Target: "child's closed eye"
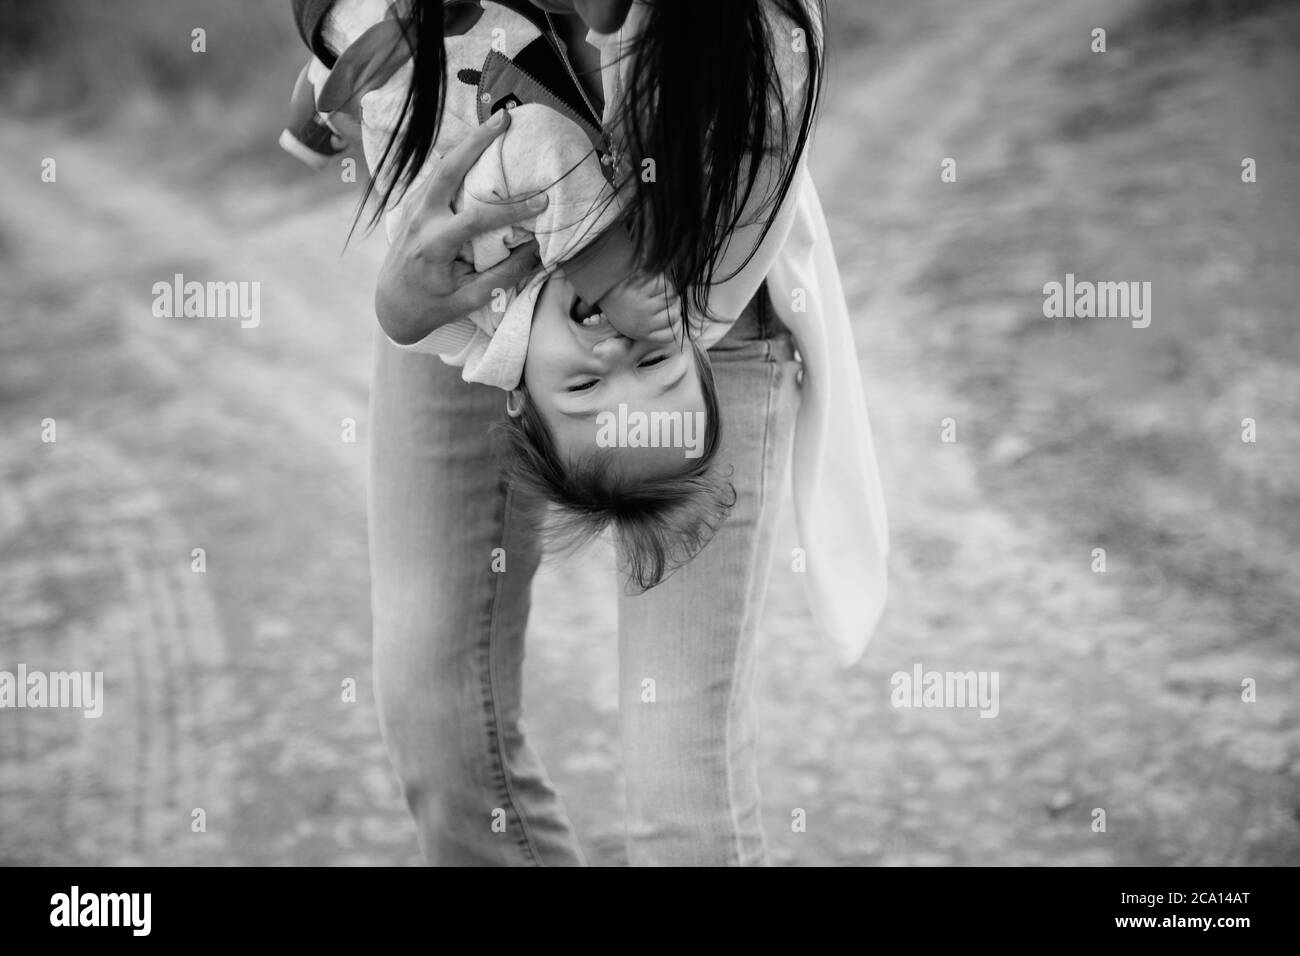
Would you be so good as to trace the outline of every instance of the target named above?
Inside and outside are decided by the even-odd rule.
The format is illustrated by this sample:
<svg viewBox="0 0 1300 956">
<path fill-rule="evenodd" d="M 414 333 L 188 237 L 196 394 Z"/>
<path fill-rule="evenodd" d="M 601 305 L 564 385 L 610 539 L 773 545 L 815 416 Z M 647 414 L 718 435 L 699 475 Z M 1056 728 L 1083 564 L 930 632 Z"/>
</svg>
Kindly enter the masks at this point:
<svg viewBox="0 0 1300 956">
<path fill-rule="evenodd" d="M 667 361 L 668 356 L 662 355 L 653 356 L 639 362 L 637 366 L 640 369 L 647 369 L 656 367 Z M 594 379 L 582 382 L 567 387 L 566 391 L 571 393 L 587 391 L 594 387 L 598 384 L 599 380 Z"/>
</svg>

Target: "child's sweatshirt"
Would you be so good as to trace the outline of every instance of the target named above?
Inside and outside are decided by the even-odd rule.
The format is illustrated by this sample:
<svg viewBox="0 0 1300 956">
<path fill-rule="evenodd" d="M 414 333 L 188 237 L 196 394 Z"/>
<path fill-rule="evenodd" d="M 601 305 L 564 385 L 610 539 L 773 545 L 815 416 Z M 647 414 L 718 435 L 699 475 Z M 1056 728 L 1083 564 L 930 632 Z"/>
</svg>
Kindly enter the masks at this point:
<svg viewBox="0 0 1300 956">
<path fill-rule="evenodd" d="M 522 377 L 535 305 L 545 281 L 556 267 L 586 246 L 618 217 L 619 210 L 613 192 L 602 174 L 596 153 L 581 130 L 570 120 L 545 105 L 527 104 L 513 108 L 510 128 L 491 145 L 467 175 L 454 205 L 456 211 L 547 193 L 550 202 L 542 213 L 517 225 L 497 229 L 472 239 L 462 256 L 480 272 L 503 261 L 514 248 L 536 238 L 542 267 L 520 291 L 504 286 L 488 305 L 465 318 L 441 327 L 407 348 L 437 353 L 446 363 L 463 367 L 463 380 L 491 385 L 508 390 L 515 388 Z"/>
</svg>

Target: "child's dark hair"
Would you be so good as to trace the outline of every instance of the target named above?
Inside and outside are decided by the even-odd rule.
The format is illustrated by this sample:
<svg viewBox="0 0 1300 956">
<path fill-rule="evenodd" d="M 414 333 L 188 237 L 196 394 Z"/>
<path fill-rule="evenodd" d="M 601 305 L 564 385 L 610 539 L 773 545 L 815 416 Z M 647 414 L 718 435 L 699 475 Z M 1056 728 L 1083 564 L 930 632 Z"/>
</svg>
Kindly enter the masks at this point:
<svg viewBox="0 0 1300 956">
<path fill-rule="evenodd" d="M 505 477 L 516 490 L 557 505 L 542 531 L 550 549 L 573 550 L 610 526 L 621 549 L 628 586 L 643 591 L 652 588 L 702 550 L 735 503 L 736 495 L 730 483 L 715 476 L 713 465 L 721 439 L 721 421 L 713 373 L 702 349 L 690 343 L 700 374 L 705 411 L 705 428 L 702 453 L 680 474 L 644 479 L 614 470 L 612 453 L 595 453 L 573 460 L 561 455 L 551 430 L 522 382 L 524 400 L 521 413 L 495 425 Z"/>
<path fill-rule="evenodd" d="M 810 137 L 824 69 L 821 26 L 825 18 L 824 0 L 709 0 L 693 4 L 677 0 L 652 0 L 632 55 L 637 59 L 624 94 L 620 134 L 630 154 L 630 166 L 620 190 L 628 205 L 627 217 L 643 272 L 669 276 L 682 298 L 683 311 L 707 317 L 708 287 L 732 276 L 717 274 L 727 243 L 753 199 L 764 222 L 762 238 L 790 188 L 799 159 Z M 443 0 L 411 0 L 407 36 L 413 48 L 413 75 L 399 123 L 379 162 L 383 183 L 368 182 L 363 203 L 377 188 L 381 201 L 374 220 L 410 186 L 427 161 L 441 123 L 446 79 Z M 807 82 L 798 116 L 787 111 L 776 61 L 776 44 L 797 42 L 795 36 L 773 36 L 764 9 L 770 3 L 801 32 L 807 59 Z M 772 182 L 759 184 L 760 160 L 779 157 Z M 643 157 L 654 157 L 657 182 L 647 182 L 641 177 Z"/>
</svg>

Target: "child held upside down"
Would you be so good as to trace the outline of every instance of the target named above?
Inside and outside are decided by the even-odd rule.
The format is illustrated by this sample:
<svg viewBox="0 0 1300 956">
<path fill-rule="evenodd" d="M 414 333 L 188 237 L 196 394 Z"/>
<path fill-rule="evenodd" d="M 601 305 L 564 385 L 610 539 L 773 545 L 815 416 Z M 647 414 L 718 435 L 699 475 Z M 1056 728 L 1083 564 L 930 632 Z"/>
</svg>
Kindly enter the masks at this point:
<svg viewBox="0 0 1300 956">
<path fill-rule="evenodd" d="M 535 239 L 542 269 L 519 289 L 499 289 L 490 305 L 466 317 L 439 324 L 423 338 L 397 347 L 435 353 L 446 363 L 463 368 L 462 378 L 506 390 L 507 417 L 501 425 L 506 472 L 516 486 L 556 505 L 552 535 L 575 544 L 611 527 L 621 546 L 630 585 L 648 589 L 702 548 L 734 502 L 734 492 L 711 474 L 721 432 L 717 399 L 707 353 L 679 329 L 677 298 L 662 280 L 634 276 L 614 282 L 600 298 L 600 311 L 584 301 L 563 264 L 572 261 L 610 231 L 619 232 L 621 208 L 605 168 L 614 164 L 549 85 L 532 89 L 521 80 L 487 112 L 478 101 L 483 79 L 486 51 L 461 47 L 447 37 L 448 76 L 458 76 L 475 95 L 448 91 L 444 119 L 433 153 L 446 154 L 472 125 L 510 109 L 510 125 L 470 169 L 452 204 L 454 213 L 544 195 L 546 205 L 532 218 L 476 236 L 461 253 L 479 273 L 505 260 L 513 249 Z M 337 61 L 332 74 L 390 54 L 393 47 L 371 42 L 391 21 L 385 5 L 374 0 L 337 1 L 323 37 Z M 362 136 L 371 169 L 381 169 L 409 81 L 409 70 L 398 69 L 379 87 L 346 97 L 352 107 L 359 103 Z M 485 4 L 535 73 L 548 40 L 528 20 L 496 4 Z M 404 214 L 417 215 L 419 188 L 437 163 L 432 159 L 388 212 L 390 237 Z M 303 76 L 316 72 L 315 82 L 298 84 L 312 116 L 333 75 L 316 61 Z M 327 139 L 326 152 L 341 151 L 340 141 Z M 302 144 L 291 138 L 285 147 L 299 153 Z"/>
</svg>

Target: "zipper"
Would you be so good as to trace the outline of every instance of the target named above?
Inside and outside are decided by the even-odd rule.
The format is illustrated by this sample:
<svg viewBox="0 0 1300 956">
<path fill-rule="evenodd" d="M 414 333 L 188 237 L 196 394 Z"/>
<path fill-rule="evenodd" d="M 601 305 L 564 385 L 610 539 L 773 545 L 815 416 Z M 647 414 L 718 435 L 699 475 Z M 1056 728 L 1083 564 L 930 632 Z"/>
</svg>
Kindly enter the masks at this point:
<svg viewBox="0 0 1300 956">
<path fill-rule="evenodd" d="M 620 152 L 614 148 L 614 138 L 604 127 L 604 121 L 591 101 L 571 62 L 568 58 L 568 52 L 555 29 L 555 21 L 551 21 L 551 14 L 546 12 L 546 26 L 550 28 L 551 40 L 573 83 L 582 99 L 595 121 L 595 127 L 601 134 L 601 144 L 597 151 L 601 157 L 601 165 L 608 167 L 611 183 L 617 176 Z M 615 64 L 614 73 L 615 91 L 615 99 L 619 99 L 621 95 L 619 91 L 619 65 Z M 623 27 L 619 27 L 620 44 L 623 37 Z"/>
<path fill-rule="evenodd" d="M 576 89 L 595 121 L 595 129 L 599 131 L 601 145 L 598 149 L 600 162 L 610 170 L 609 176 L 612 183 L 617 178 L 620 155 L 614 144 L 612 136 L 605 130 L 602 117 L 588 96 L 570 61 L 564 44 L 557 33 L 550 13 L 546 11 L 545 15 L 552 41 Z M 615 77 L 617 82 L 619 66 L 615 65 Z"/>
<path fill-rule="evenodd" d="M 579 124 L 599 133 L 598 139 L 604 144 L 605 136 L 599 124 L 594 124 L 574 110 L 569 104 L 549 87 L 535 76 L 522 68 L 511 59 L 509 64 L 520 74 L 530 80 L 549 95 L 554 101 L 558 108 Z M 486 70 L 480 82 L 480 96 L 485 94 L 491 95 L 483 86 L 486 79 Z"/>
<path fill-rule="evenodd" d="M 550 13 L 546 11 L 545 15 L 551 38 L 559 55 L 561 60 L 581 97 L 595 121 L 596 126 L 600 128 L 603 124 L 602 118 L 587 95 L 586 91 L 571 64 L 564 44 L 556 30 Z"/>
</svg>

